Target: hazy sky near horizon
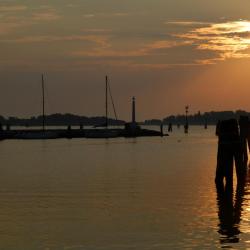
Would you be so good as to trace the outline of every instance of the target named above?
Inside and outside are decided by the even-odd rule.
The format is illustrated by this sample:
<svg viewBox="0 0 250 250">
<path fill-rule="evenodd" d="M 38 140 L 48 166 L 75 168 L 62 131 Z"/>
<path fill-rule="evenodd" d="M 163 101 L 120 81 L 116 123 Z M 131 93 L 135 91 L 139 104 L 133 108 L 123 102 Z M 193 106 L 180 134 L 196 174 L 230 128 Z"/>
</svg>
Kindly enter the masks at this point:
<svg viewBox="0 0 250 250">
<path fill-rule="evenodd" d="M 104 115 L 104 92 L 105 74 L 109 76 L 112 90 L 119 118 L 129 120 L 131 115 L 131 98 L 136 95 L 138 120 L 150 118 L 162 118 L 170 114 L 183 114 L 185 105 L 190 105 L 190 112 L 217 110 L 232 110 L 241 109 L 250 110 L 250 1 L 246 0 L 212 0 L 208 1 L 194 0 L 48 0 L 1 0 L 0 8 L 0 115 L 25 117 L 41 113 L 41 73 L 45 73 L 46 85 L 46 113 L 72 113 L 90 116 Z"/>
</svg>

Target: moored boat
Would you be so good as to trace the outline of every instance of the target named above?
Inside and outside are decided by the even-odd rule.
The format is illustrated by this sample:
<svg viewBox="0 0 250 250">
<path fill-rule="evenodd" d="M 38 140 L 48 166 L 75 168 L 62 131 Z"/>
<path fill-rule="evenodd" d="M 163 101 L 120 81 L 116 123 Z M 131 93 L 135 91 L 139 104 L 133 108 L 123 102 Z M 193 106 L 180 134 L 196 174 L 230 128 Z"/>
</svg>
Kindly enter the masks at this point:
<svg viewBox="0 0 250 250">
<path fill-rule="evenodd" d="M 15 134 L 14 139 L 47 139 L 55 139 L 60 138 L 60 137 L 57 131 L 46 131 L 38 130 L 34 130 L 32 131 L 19 131 Z"/>
<path fill-rule="evenodd" d="M 121 130 L 115 129 L 90 129 L 85 131 L 85 137 L 88 138 L 112 138 L 121 137 L 122 133 L 120 132 L 123 130 L 119 129 Z"/>
</svg>

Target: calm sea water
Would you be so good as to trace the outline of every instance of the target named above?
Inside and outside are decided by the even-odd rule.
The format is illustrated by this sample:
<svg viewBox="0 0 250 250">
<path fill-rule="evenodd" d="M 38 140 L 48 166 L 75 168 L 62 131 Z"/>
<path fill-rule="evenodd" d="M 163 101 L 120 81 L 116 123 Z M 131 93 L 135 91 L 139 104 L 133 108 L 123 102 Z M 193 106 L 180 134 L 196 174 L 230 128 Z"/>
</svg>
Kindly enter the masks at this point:
<svg viewBox="0 0 250 250">
<path fill-rule="evenodd" d="M 54 250 L 58 249 L 77 250 L 152 250 L 179 249 L 211 249 L 222 248 L 243 249 L 250 248 L 250 189 L 247 184 L 244 192 L 225 200 L 218 199 L 214 181 L 216 163 L 217 143 L 214 126 L 205 130 L 201 127 L 191 127 L 190 133 L 186 135 L 175 127 L 170 137 L 161 138 L 113 139 L 88 139 L 33 141 L 0 141 L 0 250 L 19 249 L 23 250 L 34 249 Z"/>
</svg>

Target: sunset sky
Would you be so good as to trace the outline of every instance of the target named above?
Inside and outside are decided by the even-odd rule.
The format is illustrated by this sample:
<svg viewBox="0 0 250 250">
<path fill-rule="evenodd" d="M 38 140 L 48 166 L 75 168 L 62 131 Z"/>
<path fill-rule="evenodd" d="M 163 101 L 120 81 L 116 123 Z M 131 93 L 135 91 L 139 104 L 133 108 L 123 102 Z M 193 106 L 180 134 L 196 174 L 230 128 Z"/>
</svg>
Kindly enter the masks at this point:
<svg viewBox="0 0 250 250">
<path fill-rule="evenodd" d="M 186 104 L 190 105 L 190 112 L 217 110 L 230 110 L 243 109 L 250 112 L 250 0 L 212 0 L 208 1 L 194 0 L 28 0 L 1 0 L 0 6 L 0 115 L 26 117 L 41 114 L 41 74 L 45 73 L 46 93 L 46 113 L 71 113 L 89 116 L 104 115 L 104 92 L 105 74 L 109 76 L 113 95 L 119 118 L 129 120 L 131 115 L 131 98 L 136 95 L 138 120 L 153 118 L 162 118 L 172 114 L 182 114 Z"/>
</svg>

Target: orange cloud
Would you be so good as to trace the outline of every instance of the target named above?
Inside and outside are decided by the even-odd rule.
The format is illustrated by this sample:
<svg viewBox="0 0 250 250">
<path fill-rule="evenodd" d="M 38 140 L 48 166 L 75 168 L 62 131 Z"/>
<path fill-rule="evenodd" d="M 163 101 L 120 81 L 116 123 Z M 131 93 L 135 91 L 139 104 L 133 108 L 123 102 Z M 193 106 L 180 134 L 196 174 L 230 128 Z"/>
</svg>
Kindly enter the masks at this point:
<svg viewBox="0 0 250 250">
<path fill-rule="evenodd" d="M 112 49 L 112 45 L 110 42 L 108 47 L 96 48 L 92 50 L 87 50 L 75 51 L 70 54 L 77 57 L 101 57 L 105 58 L 110 57 L 141 57 L 151 55 L 158 55 L 157 50 L 164 49 L 168 49 L 179 46 L 189 45 L 191 43 L 188 41 L 176 41 L 160 40 L 151 43 L 142 45 L 140 48 L 131 50 L 125 49 L 121 50 L 123 49 L 118 50 Z M 162 51 L 161 54 L 163 54 Z"/>
<path fill-rule="evenodd" d="M 9 33 L 12 33 L 18 29 L 22 27 L 26 27 L 30 26 L 35 25 L 38 23 L 43 22 L 53 21 L 61 18 L 61 17 L 57 12 L 57 11 L 49 6 L 41 6 L 37 9 L 33 9 L 31 15 L 25 15 L 28 13 L 24 12 L 29 8 L 27 6 L 23 5 L 11 5 L 9 6 L 0 6 L 0 13 L 4 11 L 4 14 L 0 15 L 0 35 L 5 35 Z M 21 11 L 25 13 L 23 14 L 22 12 L 22 16 L 16 13 Z"/>
<path fill-rule="evenodd" d="M 17 22 L 13 20 L 14 21 L 6 21 L 0 22 L 0 35 L 4 35 L 14 31 L 15 30 L 27 25 L 29 24 L 27 22 L 22 20 L 21 22 L 21 20 Z M 2 40 L 1 38 L 0 43 Z"/>
<path fill-rule="evenodd" d="M 4 6 L 0 6 L 0 12 L 13 12 L 24 11 L 28 9 L 29 8 L 25 5 L 8 5 Z"/>
<path fill-rule="evenodd" d="M 69 41 L 87 41 L 95 43 L 104 48 L 105 46 L 105 48 L 109 47 L 109 44 L 107 38 L 103 36 L 91 35 L 72 35 L 70 36 L 29 36 L 12 39 L 2 39 L 0 42 L 5 43 L 48 43 L 52 42 Z"/>
<path fill-rule="evenodd" d="M 197 26 L 210 24 L 207 22 L 192 21 L 188 21 L 184 20 L 182 21 L 169 21 L 165 22 L 165 24 L 170 25 L 186 26 Z"/>
<path fill-rule="evenodd" d="M 127 12 L 116 12 L 114 13 L 87 13 L 83 14 L 83 17 L 85 18 L 89 18 L 102 17 L 100 18 L 106 17 L 104 18 L 109 17 L 125 17 L 131 14 Z"/>
<path fill-rule="evenodd" d="M 232 22 L 219 23 L 211 24 L 205 27 L 197 28 L 183 34 L 176 34 L 175 36 L 182 39 L 186 39 L 191 40 L 198 50 L 206 50 L 215 52 L 219 55 L 216 58 L 207 60 L 201 60 L 202 63 L 213 63 L 216 61 L 224 60 L 228 58 L 246 58 L 250 57 L 250 53 L 245 51 L 250 48 L 250 21 L 236 21 Z"/>
<path fill-rule="evenodd" d="M 37 21 L 52 21 L 60 19 L 61 17 L 56 11 L 52 9 L 47 9 L 49 10 L 37 12 L 32 14 L 32 20 Z"/>
</svg>

